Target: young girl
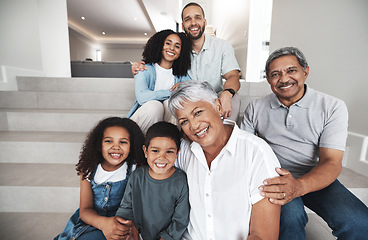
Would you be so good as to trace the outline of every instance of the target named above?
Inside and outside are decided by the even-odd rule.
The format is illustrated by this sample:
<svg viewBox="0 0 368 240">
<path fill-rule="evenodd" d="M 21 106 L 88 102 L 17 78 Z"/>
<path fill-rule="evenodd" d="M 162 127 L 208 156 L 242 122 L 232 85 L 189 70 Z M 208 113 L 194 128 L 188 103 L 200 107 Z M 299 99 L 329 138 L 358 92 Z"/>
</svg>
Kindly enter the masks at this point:
<svg viewBox="0 0 368 240">
<path fill-rule="evenodd" d="M 127 118 L 111 117 L 100 121 L 95 128 L 91 130 L 84 143 L 78 164 L 76 169 L 81 178 L 80 187 L 80 207 L 72 216 L 69 220 L 63 232 L 56 237 L 55 240 L 78 239 L 78 240 L 87 239 L 91 240 L 96 239 L 109 239 L 118 236 L 130 235 L 131 223 L 120 218 L 114 217 L 123 196 L 126 186 L 128 177 L 136 167 L 142 165 L 145 161 L 142 147 L 144 143 L 144 137 L 142 132 L 136 123 Z"/>
<path fill-rule="evenodd" d="M 190 57 L 191 45 L 184 33 L 176 33 L 170 29 L 158 32 L 149 39 L 145 47 L 143 54 L 143 60 L 146 64 L 147 70 L 141 71 L 135 75 L 135 90 L 136 100 L 133 106 L 127 116 L 136 122 L 145 134 L 147 130 L 153 123 L 160 121 L 166 121 L 176 123 L 176 121 L 168 109 L 167 102 L 172 90 L 174 90 L 179 83 L 190 79 L 187 74 L 191 61 Z"/>
</svg>

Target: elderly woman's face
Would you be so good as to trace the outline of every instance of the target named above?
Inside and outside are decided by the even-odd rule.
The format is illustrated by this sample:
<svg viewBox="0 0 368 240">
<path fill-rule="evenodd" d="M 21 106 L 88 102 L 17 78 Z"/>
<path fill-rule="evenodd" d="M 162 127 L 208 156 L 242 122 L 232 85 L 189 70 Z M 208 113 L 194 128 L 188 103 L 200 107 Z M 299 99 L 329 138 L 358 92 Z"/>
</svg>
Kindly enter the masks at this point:
<svg viewBox="0 0 368 240">
<path fill-rule="evenodd" d="M 212 104 L 206 101 L 192 102 L 184 103 L 184 110 L 176 110 L 176 114 L 179 123 L 185 134 L 193 141 L 198 143 L 203 147 L 213 146 L 218 142 L 223 126 L 221 118 L 221 106 L 219 100 L 217 100 L 215 109 Z"/>
</svg>

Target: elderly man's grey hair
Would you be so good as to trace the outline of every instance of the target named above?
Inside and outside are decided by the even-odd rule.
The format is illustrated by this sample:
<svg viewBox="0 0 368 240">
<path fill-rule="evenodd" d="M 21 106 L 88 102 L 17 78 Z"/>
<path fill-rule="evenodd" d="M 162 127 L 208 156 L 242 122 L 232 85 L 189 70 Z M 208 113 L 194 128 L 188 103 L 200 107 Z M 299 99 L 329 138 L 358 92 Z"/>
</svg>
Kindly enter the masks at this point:
<svg viewBox="0 0 368 240">
<path fill-rule="evenodd" d="M 176 117 L 175 110 L 182 110 L 185 103 L 192 102 L 206 101 L 210 103 L 215 107 L 215 102 L 218 97 L 212 86 L 207 82 L 203 82 L 192 80 L 190 81 L 181 82 L 176 90 L 172 92 L 170 97 L 168 103 L 169 108 L 172 114 Z"/>
<path fill-rule="evenodd" d="M 266 62 L 265 71 L 267 77 L 269 77 L 269 70 L 271 62 L 278 58 L 279 58 L 283 56 L 294 55 L 297 59 L 300 65 L 302 66 L 303 70 L 305 70 L 305 69 L 308 65 L 307 61 L 304 55 L 298 48 L 292 47 L 286 47 L 273 51 L 275 52 L 271 53 Z"/>
</svg>

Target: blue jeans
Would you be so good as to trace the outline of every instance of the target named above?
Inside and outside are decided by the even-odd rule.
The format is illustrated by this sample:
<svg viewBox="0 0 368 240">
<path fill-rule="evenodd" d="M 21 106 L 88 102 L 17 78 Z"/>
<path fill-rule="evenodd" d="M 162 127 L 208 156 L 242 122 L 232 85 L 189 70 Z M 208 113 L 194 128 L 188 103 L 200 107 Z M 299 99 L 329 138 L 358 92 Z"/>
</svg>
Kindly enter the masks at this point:
<svg viewBox="0 0 368 240">
<path fill-rule="evenodd" d="M 306 196 L 299 197 L 281 207 L 280 231 L 279 240 L 303 240 L 306 238 L 305 227 L 308 221 L 307 215 L 304 209 L 304 205 L 313 211 L 326 221 L 329 226 L 332 230 L 333 235 L 337 237 L 340 240 L 360 240 L 368 238 L 368 208 L 356 197 L 337 180 L 335 180 L 331 185 L 321 190 L 304 195 Z"/>
</svg>

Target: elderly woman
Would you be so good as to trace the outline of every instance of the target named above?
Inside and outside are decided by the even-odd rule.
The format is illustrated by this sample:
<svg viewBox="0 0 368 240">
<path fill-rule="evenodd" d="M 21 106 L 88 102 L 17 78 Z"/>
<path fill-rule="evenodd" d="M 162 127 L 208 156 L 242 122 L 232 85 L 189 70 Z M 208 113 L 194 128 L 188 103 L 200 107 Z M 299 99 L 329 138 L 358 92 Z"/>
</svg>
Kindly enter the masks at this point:
<svg viewBox="0 0 368 240">
<path fill-rule="evenodd" d="M 187 239 L 278 239 L 280 207 L 263 198 L 259 189 L 265 179 L 277 176 L 275 168 L 280 166 L 278 160 L 269 146 L 261 139 L 238 128 L 234 121 L 223 120 L 221 114 L 221 103 L 216 93 L 207 82 L 189 81 L 180 84 L 178 88 L 173 92 L 169 100 L 169 109 L 176 117 L 187 139 L 182 141 L 181 148 L 176 165 L 186 172 L 189 186 L 189 195 L 191 208 Z"/>
</svg>

